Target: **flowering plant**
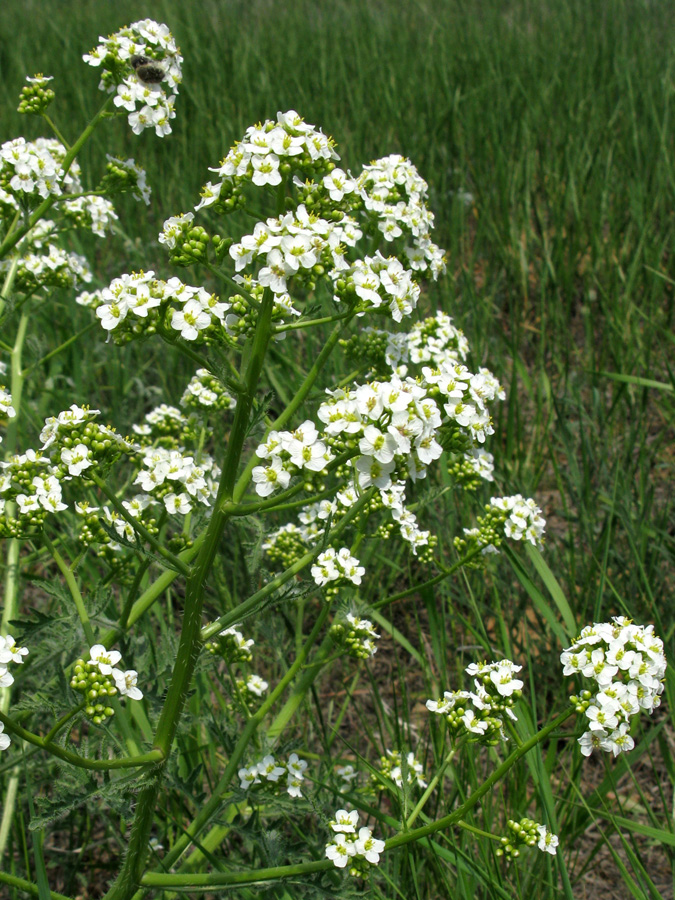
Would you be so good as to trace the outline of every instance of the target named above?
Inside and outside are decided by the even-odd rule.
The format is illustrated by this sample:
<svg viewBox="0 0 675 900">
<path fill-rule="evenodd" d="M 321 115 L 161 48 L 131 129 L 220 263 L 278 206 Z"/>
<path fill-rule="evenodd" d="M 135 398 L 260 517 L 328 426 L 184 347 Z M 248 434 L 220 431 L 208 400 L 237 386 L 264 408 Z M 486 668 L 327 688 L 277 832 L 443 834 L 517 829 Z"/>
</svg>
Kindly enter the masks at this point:
<svg viewBox="0 0 675 900">
<path fill-rule="evenodd" d="M 151 127 L 160 138 L 170 133 L 183 59 L 166 25 L 143 19 L 104 39 L 83 60 L 100 71 L 106 102 L 72 147 L 55 138 L 8 141 L 0 147 L 1 315 L 17 324 L 7 386 L 0 384 L 0 413 L 7 422 L 6 457 L 0 464 L 0 537 L 5 538 L 7 570 L 0 647 L 0 750 L 29 744 L 67 766 L 99 774 L 96 796 L 118 799 L 133 822 L 123 860 L 104 898 L 128 900 L 140 890 L 214 888 L 345 869 L 356 879 L 376 878 L 379 862 L 398 847 L 451 828 L 475 829 L 466 818 L 496 782 L 577 710 L 591 722 L 581 749 L 629 750 L 628 716 L 655 709 L 666 672 L 661 643 L 652 633 L 623 619 L 585 631 L 563 655 L 566 670 L 594 678 L 601 690 L 594 696 L 585 691 L 561 714 L 523 740 L 515 729 L 517 704 L 526 702 L 520 664 L 503 658 L 468 665 L 474 689 L 449 691 L 427 703 L 442 764 L 433 773 L 422 762 L 423 747 L 383 747 L 364 788 L 352 763 L 302 747 L 289 727 L 331 662 L 344 656 L 357 673 L 372 660 L 387 622 L 380 611 L 400 596 L 382 597 L 368 578 L 373 544 L 400 542 L 428 587 L 467 567 L 483 567 L 507 540 L 542 547 L 545 522 L 534 499 L 493 495 L 475 521 L 453 539 L 454 559 L 447 561 L 425 511 L 441 464 L 452 487 L 467 494 L 495 481 L 495 461 L 485 445 L 495 430 L 491 411 L 506 393 L 489 369 L 469 366 L 469 341 L 443 311 L 411 321 L 423 302 L 424 281 L 443 277 L 447 256 L 434 242 L 427 184 L 409 160 L 393 154 L 353 172 L 342 170 L 334 141 L 292 109 L 249 128 L 212 171 L 193 210 L 168 217 L 159 238 L 172 265 L 193 269 L 188 280 L 150 270 L 120 274 L 98 289 L 86 260 L 65 248 L 65 235 L 76 226 L 104 236 L 117 218 L 111 198 L 125 190 L 147 203 L 148 181 L 134 161 L 110 157 L 99 188 L 88 192 L 76 156 L 92 132 L 108 118 L 126 116 L 134 134 Z M 74 404 L 47 417 L 32 447 L 19 447 L 18 421 L 27 416 L 21 355 L 31 303 L 58 287 L 72 290 L 102 336 L 118 344 L 150 339 L 189 359 L 193 369 L 180 395 L 153 408 L 123 436 L 91 406 Z M 43 703 L 13 708 L 13 683 L 38 631 L 22 619 L 18 560 L 29 545 L 60 579 L 77 621 L 54 650 Z M 284 821 L 282 814 L 323 817 L 326 842 L 318 860 L 258 867 L 244 849 L 242 870 L 201 872 L 236 824 Z M 517 744 L 480 787 L 435 820 L 423 811 L 469 743 L 500 750 L 510 740 Z M 263 398 L 272 385 L 268 364 L 276 342 L 300 343 L 308 332 L 320 335 L 321 348 L 304 366 L 291 390 L 275 388 L 280 411 Z M 169 839 L 160 870 L 148 853 L 165 792 L 187 783 L 194 789 L 189 818 Z M 211 725 L 222 747 L 210 762 L 207 798 L 184 760 L 203 746 L 201 717 L 191 695 L 197 684 L 227 722 Z M 519 844 L 554 854 L 559 840 L 547 822 L 505 820 L 505 834 L 488 834 L 506 858 L 516 859 Z M 258 566 L 247 587 L 218 566 L 236 540 L 248 539 L 263 517 L 270 523 L 247 558 Z M 297 617 L 292 652 L 278 630 L 263 640 L 247 637 L 271 605 Z M 56 92 L 46 76 L 35 76 L 22 91 L 21 112 L 45 117 Z M 183 607 L 177 637 L 157 610 L 168 589 Z M 326 383 L 326 361 L 341 352 L 358 366 L 352 375 Z M 85 557 L 110 594 L 100 598 L 78 565 Z M 378 819 L 369 801 L 377 791 L 391 805 Z M 25 625 L 28 648 L 16 645 L 9 629 Z M 32 889 L 26 880 L 0 873 L 0 880 Z M 198 720 L 190 742 L 184 738 L 191 714 Z M 242 210 L 257 218 L 241 232 Z M 151 683 L 149 661 L 158 663 L 157 685 Z M 63 797 L 52 818 L 71 808 Z M 123 653 L 137 669 L 119 668 Z M 284 645 L 284 665 L 273 655 Z M 269 201 L 270 216 L 256 212 Z"/>
</svg>

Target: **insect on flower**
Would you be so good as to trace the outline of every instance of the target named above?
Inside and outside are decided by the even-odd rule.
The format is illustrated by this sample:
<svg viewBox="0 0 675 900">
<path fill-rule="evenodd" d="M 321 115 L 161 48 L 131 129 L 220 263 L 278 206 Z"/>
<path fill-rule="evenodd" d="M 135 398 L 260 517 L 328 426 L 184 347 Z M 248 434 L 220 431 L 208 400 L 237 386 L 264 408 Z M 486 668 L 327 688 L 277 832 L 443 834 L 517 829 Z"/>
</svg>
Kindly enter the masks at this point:
<svg viewBox="0 0 675 900">
<path fill-rule="evenodd" d="M 134 55 L 130 59 L 130 63 L 134 70 L 137 77 L 142 83 L 149 84 L 155 84 L 161 82 L 164 78 L 166 74 L 165 70 L 153 59 L 143 56 Z"/>
</svg>

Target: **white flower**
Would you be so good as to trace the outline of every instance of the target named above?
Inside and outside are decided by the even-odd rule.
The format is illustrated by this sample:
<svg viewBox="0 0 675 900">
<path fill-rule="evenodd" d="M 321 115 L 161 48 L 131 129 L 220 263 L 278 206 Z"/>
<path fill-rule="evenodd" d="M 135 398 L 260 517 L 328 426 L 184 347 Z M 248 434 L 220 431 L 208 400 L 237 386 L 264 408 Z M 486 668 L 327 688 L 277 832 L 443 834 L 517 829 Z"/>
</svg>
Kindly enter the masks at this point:
<svg viewBox="0 0 675 900">
<path fill-rule="evenodd" d="M 246 684 L 246 688 L 249 692 L 254 694 L 259 697 L 263 695 L 270 685 L 258 675 L 253 674 L 248 677 Z"/>
<path fill-rule="evenodd" d="M 538 825 L 537 828 L 539 835 L 538 847 L 541 851 L 550 853 L 552 855 L 556 855 L 556 849 L 559 844 L 559 840 L 558 836 L 548 831 L 545 825 Z"/>
<path fill-rule="evenodd" d="M 380 854 L 385 850 L 385 842 L 381 840 L 373 838 L 371 829 L 367 827 L 360 827 L 358 837 L 354 844 L 357 855 L 364 856 L 367 861 L 373 865 L 377 865 L 379 862 Z"/>
<path fill-rule="evenodd" d="M 344 809 L 338 809 L 335 815 L 335 819 L 329 824 L 333 831 L 337 833 L 355 833 L 359 815 L 357 810 L 348 811 Z"/>
<path fill-rule="evenodd" d="M 143 699 L 143 695 L 141 691 L 137 686 L 137 681 L 138 673 L 134 670 L 129 670 L 122 672 L 117 669 L 113 669 L 112 674 L 117 688 L 121 696 L 128 696 L 130 699 L 137 700 Z"/>
<path fill-rule="evenodd" d="M 4 731 L 4 724 L 0 721 L 0 751 L 4 750 L 8 748 L 11 742 L 9 735 L 3 733 Z"/>
<path fill-rule="evenodd" d="M 250 768 L 243 767 L 238 770 L 238 775 L 240 779 L 240 786 L 244 791 L 254 784 L 259 784 L 260 782 L 258 766 L 253 764 Z"/>
<path fill-rule="evenodd" d="M 281 776 L 286 773 L 286 769 L 282 766 L 277 765 L 273 755 L 268 755 L 259 762 L 257 767 L 260 775 L 265 777 L 266 780 L 273 782 L 277 782 Z"/>
<path fill-rule="evenodd" d="M 61 462 L 67 466 L 69 474 L 73 476 L 79 476 L 83 470 L 91 466 L 93 462 L 90 457 L 90 450 L 85 444 L 79 443 L 73 448 L 63 448 L 61 451 Z"/>
<path fill-rule="evenodd" d="M 287 487 L 290 481 L 290 473 L 283 468 L 283 464 L 280 458 L 275 457 L 269 466 L 258 466 L 253 468 L 252 475 L 252 479 L 256 486 L 256 491 L 259 496 L 264 497 L 268 496 L 279 488 L 283 489 Z"/>
<path fill-rule="evenodd" d="M 23 663 L 23 657 L 29 654 L 28 648 L 22 647 L 18 647 L 10 634 L 6 636 L 0 636 L 0 665 L 4 666 L 10 662 L 21 664 Z"/>
<path fill-rule="evenodd" d="M 328 859 L 332 860 L 335 866 L 339 868 L 344 868 L 348 863 L 351 857 L 355 855 L 356 851 L 356 845 L 352 842 L 347 842 L 346 838 L 344 834 L 336 834 L 333 843 L 326 844 L 325 854 Z"/>
<path fill-rule="evenodd" d="M 113 671 L 113 667 L 121 660 L 121 653 L 115 650 L 109 651 L 102 645 L 96 644 L 90 648 L 90 657 L 91 661 L 97 664 L 100 672 L 104 675 L 110 675 Z"/>
</svg>

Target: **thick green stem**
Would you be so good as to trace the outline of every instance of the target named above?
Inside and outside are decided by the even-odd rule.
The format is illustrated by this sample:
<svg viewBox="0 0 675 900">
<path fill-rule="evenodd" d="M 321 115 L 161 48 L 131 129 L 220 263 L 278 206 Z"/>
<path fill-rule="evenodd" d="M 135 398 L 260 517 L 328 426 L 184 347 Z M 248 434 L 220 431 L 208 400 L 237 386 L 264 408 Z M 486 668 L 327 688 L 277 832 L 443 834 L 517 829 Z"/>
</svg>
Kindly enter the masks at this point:
<svg viewBox="0 0 675 900">
<path fill-rule="evenodd" d="M 6 448 L 10 453 L 16 452 L 18 420 L 20 412 L 24 377 L 22 370 L 22 352 L 27 329 L 28 316 L 22 315 L 11 355 L 11 382 L 12 404 L 16 413 L 7 435 Z M 16 538 L 8 540 L 6 556 L 7 565 L 4 584 L 4 598 L 0 633 L 7 636 L 10 621 L 17 617 L 18 609 L 19 567 L 21 542 Z M 0 824 L 0 861 L 4 858 L 5 850 L 11 829 L 20 774 L 18 765 L 10 775 L 3 800 L 2 820 Z M 15 257 L 5 279 L 0 298 L 0 314 L 11 291 L 19 258 Z M 10 711 L 11 687 L 0 688 L 0 712 L 6 714 Z M 16 507 L 15 502 L 6 504 L 6 514 L 12 517 Z"/>
<path fill-rule="evenodd" d="M 171 680 L 155 733 L 154 744 L 164 757 L 168 757 L 188 692 L 201 645 L 201 620 L 206 579 L 211 569 L 223 531 L 228 520 L 227 504 L 231 499 L 267 347 L 271 334 L 271 320 L 273 308 L 273 297 L 270 291 L 266 291 L 260 310 L 244 380 L 246 389 L 240 396 L 223 466 L 223 472 L 213 510 L 203 543 L 187 579 L 183 621 L 176 659 Z M 105 896 L 105 900 L 128 900 L 139 886 L 147 854 L 148 840 L 153 821 L 155 808 L 161 784 L 162 767 L 158 767 L 157 775 L 153 782 L 140 793 L 126 857 L 122 870 L 112 887 Z"/>
</svg>

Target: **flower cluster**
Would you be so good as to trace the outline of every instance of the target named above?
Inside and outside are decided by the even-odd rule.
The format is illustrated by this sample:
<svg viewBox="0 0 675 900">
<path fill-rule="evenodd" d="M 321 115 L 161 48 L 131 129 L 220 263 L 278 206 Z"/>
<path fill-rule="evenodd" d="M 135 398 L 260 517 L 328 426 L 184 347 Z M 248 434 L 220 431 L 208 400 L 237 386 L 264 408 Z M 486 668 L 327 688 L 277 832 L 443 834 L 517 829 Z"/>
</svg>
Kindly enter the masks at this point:
<svg viewBox="0 0 675 900">
<path fill-rule="evenodd" d="M 258 446 L 256 453 L 259 459 L 268 461 L 268 465 L 255 467 L 251 473 L 258 495 L 264 497 L 268 496 L 278 489 L 285 489 L 289 484 L 291 476 L 303 470 L 307 470 L 311 473 L 318 473 L 323 471 L 328 463 L 334 458 L 324 442 L 320 440 L 317 428 L 310 419 L 291 432 L 270 432 L 264 444 Z"/>
<path fill-rule="evenodd" d="M 302 784 L 308 764 L 305 760 L 299 758 L 298 753 L 292 753 L 286 763 L 276 761 L 273 755 L 267 755 L 259 762 L 249 767 L 240 768 L 238 773 L 241 789 L 247 791 L 254 786 L 268 782 L 279 788 L 285 786 L 287 794 L 294 798 L 302 797 Z"/>
<path fill-rule="evenodd" d="M 385 842 L 373 837 L 371 828 L 365 826 L 357 829 L 359 816 L 356 810 L 348 811 L 340 808 L 336 813 L 334 819 L 329 824 L 334 834 L 331 841 L 326 845 L 325 852 L 326 857 L 331 860 L 337 868 L 344 868 L 349 865 L 350 875 L 357 877 L 365 877 L 369 868 L 379 864 L 380 855 L 385 851 Z"/>
<path fill-rule="evenodd" d="M 357 444 L 361 454 L 356 461 L 359 488 L 364 491 L 372 485 L 382 490 L 389 490 L 395 482 L 401 482 L 410 477 L 415 480 L 425 477 L 427 466 L 441 455 L 442 449 L 434 435 L 441 422 L 441 415 L 435 402 L 429 398 L 425 389 L 412 379 L 402 380 L 395 375 L 388 381 L 373 381 L 353 388 L 328 391 L 329 399 L 319 407 L 318 416 L 325 426 L 325 433 L 340 451 Z"/>
<path fill-rule="evenodd" d="M 543 852 L 547 852 L 552 855 L 556 855 L 559 842 L 558 836 L 550 832 L 545 825 L 539 824 L 533 820 L 526 817 L 518 821 L 510 819 L 507 822 L 508 833 L 500 839 L 501 846 L 495 851 L 497 856 L 503 856 L 514 859 L 520 856 L 519 846 L 524 845 L 528 847 L 536 846 Z"/>
<path fill-rule="evenodd" d="M 113 708 L 108 705 L 109 699 L 117 694 L 135 700 L 141 700 L 143 695 L 137 684 L 138 673 L 134 670 L 123 671 L 116 668 L 121 659 L 120 651 L 108 650 L 100 643 L 90 647 L 88 662 L 80 658 L 76 661 L 70 685 L 73 690 L 84 695 L 86 701 L 85 714 L 96 724 L 101 724 L 115 713 Z"/>
<path fill-rule="evenodd" d="M 474 691 L 445 691 L 443 699 L 426 701 L 428 711 L 444 716 L 454 738 L 466 737 L 469 742 L 478 742 L 493 746 L 508 739 L 504 726 L 505 718 L 517 720 L 512 708 L 522 694 L 523 682 L 514 676 L 523 669 L 506 658 L 497 662 L 472 664 L 464 670 L 474 678 Z"/>
<path fill-rule="evenodd" d="M 366 209 L 377 220 L 377 226 L 386 240 L 391 241 L 405 234 L 412 241 L 404 248 L 411 268 L 418 270 L 429 270 L 435 279 L 445 271 L 445 254 L 429 238 L 434 218 L 426 203 L 428 186 L 410 161 L 399 155 L 391 155 L 364 167 L 357 180 L 357 187 Z"/>
<path fill-rule="evenodd" d="M 458 536 L 453 540 L 458 553 L 465 554 L 477 549 L 484 555 L 498 552 L 498 548 L 503 541 L 504 537 L 515 540 L 526 540 L 536 547 L 542 547 L 545 522 L 540 510 L 532 498 L 526 499 L 519 494 L 513 496 L 498 498 L 493 497 L 485 508 L 485 516 L 479 517 L 477 526 L 471 529 L 464 529 L 464 537 Z"/>
<path fill-rule="evenodd" d="M 171 133 L 170 120 L 175 117 L 174 104 L 182 76 L 181 66 L 183 59 L 167 26 L 146 18 L 123 28 L 112 36 L 99 38 L 100 44 L 82 58 L 88 65 L 101 68 L 100 89 L 115 94 L 113 105 L 128 112 L 128 121 L 135 135 L 147 128 L 154 128 L 158 137 Z M 163 89 L 164 82 L 169 92 Z"/>
<path fill-rule="evenodd" d="M 410 316 L 416 307 L 420 294 L 420 287 L 413 277 L 412 272 L 404 267 L 396 256 L 385 257 L 378 250 L 373 256 L 355 261 L 351 266 L 332 269 L 331 274 L 335 284 L 335 300 L 356 300 L 360 316 L 367 310 L 383 308 L 388 310 L 393 320 L 399 322 L 405 317 Z"/>
<path fill-rule="evenodd" d="M 161 447 L 148 447 L 143 452 L 142 467 L 133 483 L 139 485 L 144 494 L 151 494 L 147 501 L 162 501 L 168 513 L 185 515 L 192 510 L 197 502 L 208 507 L 216 494 L 220 470 L 210 456 L 203 454 L 199 465 L 192 456 L 185 454 L 177 449 L 168 449 Z"/>
<path fill-rule="evenodd" d="M 361 330 L 342 343 L 349 356 L 362 362 L 365 358 L 372 365 L 375 373 L 394 372 L 403 378 L 408 372 L 409 366 L 429 365 L 434 369 L 465 362 L 469 351 L 469 343 L 463 332 L 454 326 L 452 318 L 440 310 L 435 315 L 413 325 L 409 332 L 391 332 L 370 327 Z"/>
<path fill-rule="evenodd" d="M 107 465 L 121 454 L 132 451 L 132 445 L 119 436 L 114 430 L 93 421 L 98 411 L 72 405 L 70 409 L 46 419 L 40 437 L 42 444 L 40 453 L 29 449 L 25 454 L 13 456 L 0 464 L 0 536 L 19 536 L 30 533 L 41 527 L 48 513 L 58 513 L 67 508 L 62 496 L 62 483 L 81 477 L 85 478 L 88 467 Z M 7 515 L 6 503 L 11 500 L 17 505 L 16 515 Z"/>
<path fill-rule="evenodd" d="M 123 275 L 114 279 L 109 286 L 98 293 L 96 313 L 102 325 L 118 343 L 126 343 L 135 336 L 152 334 L 164 329 L 172 339 L 178 335 L 188 341 L 202 341 L 226 329 L 226 312 L 230 309 L 230 305 L 204 289 L 186 285 L 175 277 L 166 282 L 156 279 L 153 271 Z"/>
<path fill-rule="evenodd" d="M 194 433 L 189 420 L 180 409 L 167 404 L 162 403 L 146 414 L 142 423 L 133 425 L 132 429 L 142 447 L 148 447 L 155 442 L 160 446 L 176 451 L 186 439 L 193 437 Z"/>
<path fill-rule="evenodd" d="M 356 557 L 352 556 L 348 548 L 343 547 L 338 552 L 333 548 L 329 548 L 318 555 L 315 562 L 310 571 L 316 584 L 321 587 L 330 584 L 331 588 L 328 593 L 338 585 L 346 581 L 359 586 L 366 569 L 360 565 Z"/>
<path fill-rule="evenodd" d="M 309 212 L 303 203 L 296 209 L 280 218 L 269 218 L 264 222 L 258 222 L 252 233 L 242 237 L 241 241 L 230 245 L 229 252 L 237 272 L 241 272 L 248 266 L 258 261 L 262 263 L 256 277 L 259 284 L 270 289 L 276 295 L 288 295 L 292 279 L 308 287 L 312 286 L 317 274 L 317 266 L 339 271 L 346 268 L 343 255 L 345 245 L 354 246 L 362 234 L 352 219 L 345 217 L 335 223 Z"/>
<path fill-rule="evenodd" d="M 334 623 L 331 627 L 331 637 L 338 643 L 345 647 L 350 656 L 359 659 L 368 659 L 375 655 L 377 648 L 375 641 L 379 640 L 380 636 L 375 630 L 370 620 L 348 613 L 343 621 Z"/>
<path fill-rule="evenodd" d="M 201 191 L 202 199 L 196 209 L 217 205 L 221 212 L 236 208 L 238 195 L 244 182 L 259 186 L 280 184 L 282 179 L 282 165 L 292 166 L 306 174 L 314 173 L 319 174 L 330 171 L 332 159 L 339 159 L 333 147 L 333 141 L 314 126 L 305 122 L 295 111 L 291 110 L 284 113 L 278 112 L 276 123 L 270 120 L 247 129 L 242 140 L 236 143 L 217 167 L 209 169 L 221 179 L 218 183 L 208 182 Z"/>
<path fill-rule="evenodd" d="M 35 293 L 39 288 L 53 287 L 78 289 L 93 279 L 86 259 L 79 254 L 70 252 L 51 242 L 44 251 L 36 253 L 30 248 L 18 260 L 15 277 L 15 287 L 25 293 Z M 10 264 L 8 260 L 3 260 L 0 264 L 0 274 L 6 273 Z M 24 239 L 19 248 L 24 251 L 30 246 Z"/>
<path fill-rule="evenodd" d="M 12 397 L 10 392 L 6 390 L 4 385 L 0 384 L 0 416 L 4 418 L 12 418 L 16 416 L 16 412 L 12 404 Z M 2 442 L 2 438 L 0 435 L 0 443 Z"/>
<path fill-rule="evenodd" d="M 58 140 L 50 138 L 38 138 L 33 141 L 26 141 L 23 136 L 3 143 L 0 147 L 0 187 L 2 191 L 2 204 L 16 210 L 23 206 L 35 207 L 42 200 L 50 196 L 60 197 L 63 192 L 80 192 L 82 186 L 79 180 L 80 168 L 76 162 L 72 163 L 67 173 L 63 171 L 62 166 L 67 150 Z"/>
<path fill-rule="evenodd" d="M 621 615 L 608 622 L 585 627 L 574 641 L 561 655 L 564 675 L 580 674 L 595 681 L 596 692 L 585 691 L 572 699 L 577 711 L 586 715 L 588 730 L 579 739 L 582 755 L 589 756 L 596 747 L 616 755 L 633 749 L 634 741 L 630 734 L 630 718 L 645 710 L 649 714 L 660 705 L 660 698 L 665 686 L 666 660 L 661 639 L 655 635 L 653 626 L 639 626 Z"/>
</svg>

